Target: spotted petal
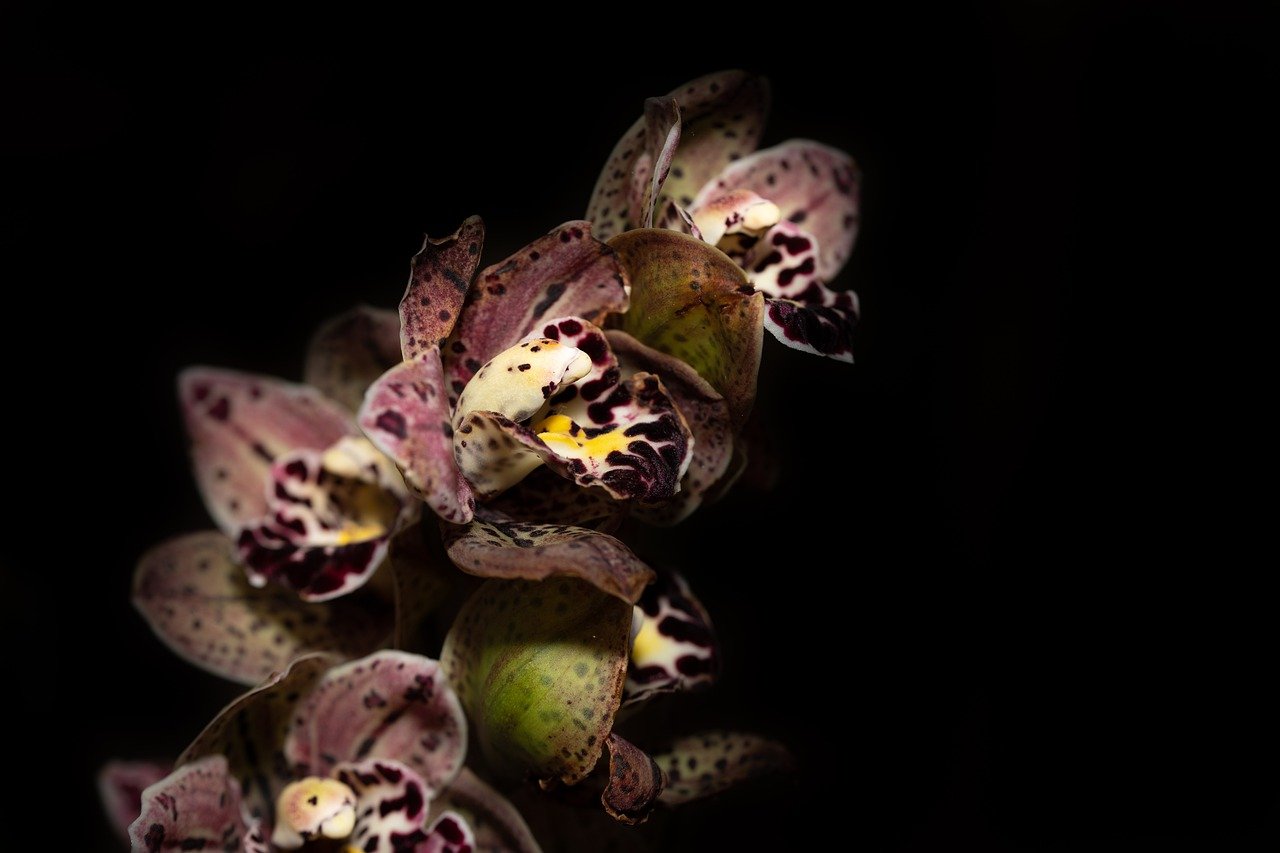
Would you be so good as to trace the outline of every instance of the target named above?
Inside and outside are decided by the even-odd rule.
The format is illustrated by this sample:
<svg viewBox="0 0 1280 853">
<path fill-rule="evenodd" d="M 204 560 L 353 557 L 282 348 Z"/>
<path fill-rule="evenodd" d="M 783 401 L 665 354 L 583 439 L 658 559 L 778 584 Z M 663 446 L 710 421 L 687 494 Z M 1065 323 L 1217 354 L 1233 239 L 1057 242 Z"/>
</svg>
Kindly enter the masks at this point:
<svg viewBox="0 0 1280 853">
<path fill-rule="evenodd" d="M 626 277 L 613 251 L 591 235 L 591 224 L 582 220 L 563 224 L 501 262 L 482 270 L 469 294 L 460 319 L 442 352 L 451 405 L 471 378 L 488 360 L 515 344 L 550 317 L 575 315 L 594 319 L 604 313 L 627 310 Z"/>
<path fill-rule="evenodd" d="M 773 772 L 790 769 L 794 762 L 786 748 L 779 743 L 751 734 L 734 732 L 712 731 L 685 737 L 674 742 L 668 750 L 654 756 L 655 763 L 667 774 L 668 783 L 660 798 L 665 804 L 676 805 L 722 792 L 736 785 Z"/>
<path fill-rule="evenodd" d="M 304 652 L 327 650 L 349 658 L 366 654 L 384 640 L 391 628 L 390 613 L 364 598 L 354 595 L 326 604 L 308 604 L 277 587 L 254 588 L 235 559 L 232 543 L 221 533 L 209 531 L 176 537 L 149 550 L 138 563 L 133 582 L 133 602 L 159 637 L 181 657 L 208 671 L 243 684 L 257 684 Z"/>
<path fill-rule="evenodd" d="M 207 367 L 195 367 L 184 370 L 179 379 L 179 396 L 191 447 L 197 481 L 208 509 L 218 526 L 229 535 L 235 536 L 243 525 L 258 522 L 268 511 L 266 486 L 272 463 L 285 453 L 303 449 L 322 451 L 343 436 L 355 434 L 349 413 L 314 389 L 265 376 Z"/>
<path fill-rule="evenodd" d="M 616 734 L 611 732 L 606 741 L 609 752 L 609 766 L 608 781 L 600 799 L 608 813 L 621 822 L 634 825 L 645 821 L 666 783 L 665 775 L 651 756 Z"/>
<path fill-rule="evenodd" d="M 599 758 L 621 698 L 631 620 L 631 607 L 616 597 L 603 593 L 584 581 L 563 578 L 538 582 L 489 580 L 465 603 L 446 639 L 441 663 L 468 713 L 485 756 L 496 769 L 517 776 L 528 774 L 573 784 L 590 773 Z"/>
<path fill-rule="evenodd" d="M 853 362 L 853 331 L 856 315 L 856 303 L 850 299 L 842 300 L 842 304 L 830 307 L 783 299 L 768 299 L 764 323 L 767 330 L 780 342 L 792 348 L 846 362 Z M 848 293 L 841 293 L 841 297 L 848 297 Z"/>
<path fill-rule="evenodd" d="M 471 520 L 476 500 L 453 460 L 453 428 L 451 422 L 451 405 L 445 393 L 443 369 L 438 351 L 429 349 L 413 361 L 402 363 L 388 371 L 370 387 L 358 415 L 359 424 L 371 441 L 397 465 L 408 488 L 442 518 L 455 523 L 464 523 Z"/>
<path fill-rule="evenodd" d="M 681 138 L 681 119 L 678 105 L 674 98 L 651 98 L 646 100 L 644 117 L 645 125 L 646 149 L 637 162 L 633 181 L 641 184 L 641 197 L 637 207 L 638 223 L 641 227 L 653 227 L 654 209 L 662 188 L 668 177 L 673 159 Z"/>
<path fill-rule="evenodd" d="M 386 370 L 400 361 L 400 322 L 395 312 L 362 305 L 329 320 L 318 329 L 308 345 L 304 370 L 304 382 L 354 412 L 360 406 L 367 388 Z"/>
<path fill-rule="evenodd" d="M 520 812 L 504 797 L 464 766 L 454 781 L 431 805 L 428 820 L 433 820 L 450 811 L 459 814 L 472 829 L 475 837 L 474 849 L 480 853 L 540 853 L 541 849 Z"/>
<path fill-rule="evenodd" d="M 294 778 L 284 758 L 282 747 L 299 697 L 312 687 L 327 668 L 338 662 L 336 657 L 325 654 L 308 654 L 294 660 L 286 671 L 274 674 L 259 686 L 239 697 L 223 709 L 182 753 L 175 763 L 180 767 L 214 756 L 226 757 L 231 775 L 238 781 L 248 813 L 255 818 L 270 820 L 278 794 Z"/>
<path fill-rule="evenodd" d="M 141 813 L 128 829 L 133 850 L 151 853 L 174 850 L 208 850 L 241 851 L 245 853 L 265 853 L 268 849 L 256 820 L 249 819 L 242 813 L 240 787 L 229 773 L 226 760 L 220 756 L 211 756 L 198 762 L 182 767 L 149 787 L 142 794 Z"/>
<path fill-rule="evenodd" d="M 764 308 L 763 295 L 755 293 L 739 267 L 722 252 L 691 236 L 664 229 L 641 229 L 618 235 L 612 241 L 632 281 L 632 307 L 622 318 L 622 329 L 648 346 L 685 361 L 725 397 L 736 430 L 741 427 L 754 402 L 761 352 Z"/>
<path fill-rule="evenodd" d="M 356 821 L 347 848 L 365 853 L 400 853 L 407 850 L 416 853 L 467 853 L 474 848 L 475 838 L 470 828 L 460 815 L 446 812 L 437 817 L 430 826 L 426 826 L 427 805 L 432 795 L 431 789 L 413 768 L 394 760 L 374 759 L 361 762 L 344 762 L 334 768 L 333 777 L 348 787 L 356 796 Z"/>
<path fill-rule="evenodd" d="M 672 525 L 688 517 L 701 505 L 715 485 L 726 475 L 733 455 L 734 437 L 728 405 L 722 395 L 685 362 L 643 344 L 621 330 L 609 330 L 606 334 L 611 349 L 618 357 L 624 375 L 646 372 L 658 375 L 690 430 L 692 437 L 692 454 L 678 493 L 667 503 L 638 507 L 637 514 L 647 522 L 662 525 Z"/>
<path fill-rule="evenodd" d="M 463 222 L 459 229 L 447 237 L 437 240 L 427 237 L 419 253 L 413 258 L 410 280 L 399 306 L 401 344 L 404 361 L 413 361 L 429 351 L 443 346 L 455 326 L 480 257 L 486 230 L 479 216 L 472 216 Z"/>
<path fill-rule="evenodd" d="M 729 165 L 699 190 L 692 204 L 695 208 L 734 190 L 751 190 L 777 205 L 782 219 L 804 227 L 817 241 L 817 276 L 824 281 L 831 281 L 841 270 L 851 254 L 858 227 L 860 173 L 853 159 L 843 151 L 810 140 L 796 139 L 756 152 Z"/>
<path fill-rule="evenodd" d="M 457 773 L 465 755 L 467 728 L 457 696 L 445 681 L 435 660 L 398 651 L 383 651 L 330 670 L 299 706 L 285 745 L 285 754 L 296 775 L 329 775 L 338 762 L 391 757 L 406 763 L 423 777 L 429 798 L 448 784 Z"/>
<path fill-rule="evenodd" d="M 589 582 L 602 591 L 633 604 L 640 598 L 642 590 L 654 579 L 654 572 L 636 557 L 626 545 L 614 537 L 585 528 L 554 524 L 476 520 L 465 526 L 454 526 L 445 532 L 449 557 L 462 570 L 481 577 L 532 580 L 554 577 L 576 577 Z"/>
<path fill-rule="evenodd" d="M 624 694 L 624 704 L 632 705 L 660 693 L 701 689 L 710 685 L 719 673 L 719 653 L 709 616 L 683 577 L 674 572 L 665 571 L 657 575 L 657 582 L 645 589 L 636 607 L 635 617 L 640 626 L 632 643 L 631 659 Z"/>
<path fill-rule="evenodd" d="M 159 763 L 143 761 L 130 762 L 124 761 L 111 761 L 102 767 L 98 776 L 98 787 L 100 798 L 112 826 L 127 840 L 130 825 L 137 819 L 141 812 L 143 791 L 171 773 L 171 767 Z"/>
</svg>

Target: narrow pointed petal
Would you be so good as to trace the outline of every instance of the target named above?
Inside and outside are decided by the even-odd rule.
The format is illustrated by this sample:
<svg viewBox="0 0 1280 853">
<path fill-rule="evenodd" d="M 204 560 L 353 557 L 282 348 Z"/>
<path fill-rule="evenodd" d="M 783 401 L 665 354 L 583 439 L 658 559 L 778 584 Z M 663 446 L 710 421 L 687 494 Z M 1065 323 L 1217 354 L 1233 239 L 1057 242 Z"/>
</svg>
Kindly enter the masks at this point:
<svg viewBox="0 0 1280 853">
<path fill-rule="evenodd" d="M 484 269 L 477 278 L 459 321 L 442 353 L 451 406 L 483 364 L 539 327 L 545 318 L 575 315 L 593 319 L 605 313 L 624 311 L 627 307 L 626 277 L 613 251 L 592 235 L 590 222 L 573 221 L 563 224 L 501 262 Z"/>
<path fill-rule="evenodd" d="M 371 441 L 397 465 L 409 489 L 443 519 L 456 523 L 468 522 L 474 513 L 475 501 L 472 491 L 453 461 L 453 427 L 451 423 L 451 405 L 445 392 L 443 368 L 437 351 L 422 353 L 416 361 L 404 362 L 388 371 L 370 387 L 357 417 L 359 425 Z"/>
<path fill-rule="evenodd" d="M 419 253 L 413 257 L 410 280 L 399 306 L 401 348 L 404 360 L 413 361 L 432 349 L 442 347 L 457 322 L 482 251 L 485 235 L 484 224 L 478 216 L 472 216 L 463 222 L 459 229 L 447 237 L 437 240 L 427 237 Z"/>
<path fill-rule="evenodd" d="M 233 544 L 221 533 L 209 531 L 176 537 L 149 550 L 139 561 L 133 580 L 133 602 L 160 639 L 181 657 L 214 674 L 245 684 L 257 684 L 301 654 L 311 651 L 331 651 L 345 657 L 363 656 L 378 646 L 391 630 L 390 613 L 366 598 L 351 596 L 326 604 L 308 604 L 278 587 L 254 588 L 235 558 Z"/>
<path fill-rule="evenodd" d="M 601 801 L 609 815 L 622 822 L 631 825 L 644 822 L 648 817 L 666 783 L 665 774 L 650 755 L 614 733 L 610 733 L 606 741 L 609 752 L 609 776 Z"/>
<path fill-rule="evenodd" d="M 832 281 L 851 255 L 858 229 L 860 172 L 854 160 L 845 152 L 810 140 L 796 139 L 749 155 L 731 164 L 701 188 L 693 202 L 695 207 L 733 190 L 751 190 L 778 206 L 782 219 L 804 227 L 817 241 L 817 276 L 824 281 Z"/>
<path fill-rule="evenodd" d="M 504 797 L 464 766 L 452 784 L 431 804 L 428 819 L 432 821 L 451 811 L 460 815 L 472 829 L 475 837 L 474 849 L 483 853 L 541 853 L 541 848 L 519 811 Z"/>
<path fill-rule="evenodd" d="M 657 576 L 657 582 L 645 589 L 636 607 L 639 629 L 632 643 L 631 658 L 624 693 L 624 705 L 633 705 L 660 693 L 708 688 L 719 674 L 719 657 L 718 646 L 709 616 L 683 577 L 674 572 L 665 571 Z"/>
<path fill-rule="evenodd" d="M 122 761 L 111 761 L 102 767 L 98 776 L 99 795 L 109 820 L 118 833 L 127 840 L 130 826 L 140 815 L 142 806 L 142 794 L 145 789 L 166 777 L 172 770 L 171 766 L 145 761 L 130 762 Z"/>
<path fill-rule="evenodd" d="M 622 329 L 650 347 L 685 361 L 725 397 L 736 431 L 744 423 L 754 401 L 762 346 L 764 296 L 754 292 L 739 266 L 720 251 L 688 235 L 661 229 L 633 230 L 612 239 L 632 282 L 632 307 L 622 318 Z"/>
<path fill-rule="evenodd" d="M 257 522 L 267 511 L 267 484 L 271 465 L 278 456 L 299 449 L 323 450 L 343 436 L 355 433 L 349 412 L 314 389 L 270 377 L 208 367 L 195 367 L 184 370 L 179 379 L 180 402 L 189 437 L 197 481 L 208 509 L 216 524 L 229 535 L 236 535 L 243 524 Z"/>
<path fill-rule="evenodd" d="M 514 776 L 530 775 L 574 784 L 589 774 L 599 758 L 621 698 L 631 620 L 631 606 L 583 581 L 564 578 L 538 582 L 489 580 L 465 603 L 446 639 L 441 663 L 468 713 L 483 752 L 494 768 Z"/>
<path fill-rule="evenodd" d="M 256 822 L 247 820 L 241 811 L 240 787 L 229 773 L 226 760 L 219 756 L 210 757 L 179 769 L 143 791 L 141 813 L 128 829 L 133 850 L 151 853 L 174 850 L 267 851 Z"/>
<path fill-rule="evenodd" d="M 609 330 L 606 334 L 611 348 L 620 360 L 624 373 L 648 372 L 658 376 L 690 429 L 693 449 L 689 465 L 682 478 L 679 492 L 669 502 L 637 508 L 637 515 L 652 524 L 672 525 L 688 517 L 703 503 L 707 495 L 726 473 L 733 455 L 733 427 L 727 402 L 722 395 L 685 362 L 647 346 L 620 330 Z"/>
<path fill-rule="evenodd" d="M 225 757 L 231 774 L 238 782 L 247 811 L 254 818 L 270 821 L 276 801 L 282 789 L 294 779 L 283 754 L 282 748 L 298 699 L 316 683 L 327 668 L 339 662 L 337 657 L 325 654 L 308 654 L 294 660 L 284 672 L 275 673 L 259 686 L 237 698 L 222 710 L 174 762 L 180 767 L 214 756 Z"/>
<path fill-rule="evenodd" d="M 677 102 L 672 98 L 649 98 L 645 104 L 645 116 L 646 150 L 639 162 L 633 180 L 642 182 L 642 191 L 638 209 L 638 223 L 640 227 L 653 227 L 655 205 L 669 174 L 674 156 L 681 139 L 681 117 Z"/>
<path fill-rule="evenodd" d="M 467 725 L 457 698 L 444 678 L 435 660 L 390 649 L 330 670 L 300 704 L 285 744 L 285 754 L 296 775 L 329 775 L 338 762 L 390 757 L 406 763 L 422 776 L 429 798 L 448 784 L 457 773 L 465 756 Z"/>
<path fill-rule="evenodd" d="M 443 813 L 428 827 L 425 822 L 432 793 L 430 787 L 414 769 L 398 761 L 387 759 L 374 759 L 361 762 L 343 762 L 334 767 L 333 777 L 348 787 L 356 795 L 356 820 L 346 848 L 370 853 L 400 853 L 407 850 L 416 853 L 467 853 L 474 847 L 474 837 L 465 820 L 456 814 Z"/>
<path fill-rule="evenodd" d="M 660 798 L 665 804 L 676 805 L 719 793 L 737 785 L 771 773 L 790 769 L 795 764 L 788 750 L 779 743 L 751 734 L 735 732 L 713 731 L 680 738 L 667 750 L 654 756 L 655 763 L 666 773 L 668 782 Z"/>
<path fill-rule="evenodd" d="M 332 319 L 319 328 L 309 343 L 304 368 L 304 382 L 353 412 L 359 408 L 368 387 L 383 373 L 401 360 L 399 318 L 395 312 L 361 305 Z"/>
<path fill-rule="evenodd" d="M 449 556 L 458 567 L 471 574 L 488 578 L 535 580 L 556 577 L 575 577 L 587 581 L 602 591 L 633 605 L 656 575 L 626 545 L 614 537 L 588 529 L 564 525 L 476 520 L 466 526 L 455 526 L 446 531 L 446 544 Z"/>
</svg>

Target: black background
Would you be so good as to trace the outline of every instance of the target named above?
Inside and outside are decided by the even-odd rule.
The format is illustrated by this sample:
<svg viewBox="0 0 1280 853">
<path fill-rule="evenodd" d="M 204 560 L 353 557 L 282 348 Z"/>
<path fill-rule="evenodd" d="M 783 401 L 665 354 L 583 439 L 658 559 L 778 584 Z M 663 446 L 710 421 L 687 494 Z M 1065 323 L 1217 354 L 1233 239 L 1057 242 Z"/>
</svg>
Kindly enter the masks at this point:
<svg viewBox="0 0 1280 853">
<path fill-rule="evenodd" d="M 854 7 L 846 24 L 794 5 L 763 16 L 725 8 L 701 24 L 657 8 L 631 9 L 624 25 L 592 20 L 593 9 L 548 10 L 540 26 L 571 20 L 590 36 L 495 36 L 497 10 L 464 9 L 470 28 L 397 19 L 327 40 L 265 30 L 255 18 L 194 23 L 150 17 L 22 21 L 6 30 L 10 258 L 7 357 L 18 395 L 39 395 L 14 411 L 10 452 L 39 491 L 13 524 L 7 623 L 24 643 L 14 659 L 23 709 L 45 719 L 57 708 L 79 721 L 48 738 L 68 751 L 55 765 L 88 849 L 114 849 L 94 799 L 92 775 L 108 757 L 172 757 L 236 690 L 165 652 L 127 602 L 133 561 L 159 538 L 209 526 L 188 470 L 172 384 L 182 365 L 205 363 L 298 377 L 306 338 L 319 321 L 360 302 L 393 307 L 423 233 L 445 234 L 472 212 L 488 222 L 487 263 L 583 211 L 599 167 L 646 97 L 719 67 L 748 67 L 772 78 L 775 102 L 765 144 L 804 135 L 853 152 L 864 171 L 862 233 L 841 285 L 857 288 L 864 306 L 854 366 L 826 363 L 767 343 L 759 406 L 785 465 L 775 492 L 742 494 L 695 517 L 669 539 L 721 630 L 727 666 L 722 684 L 674 716 L 771 732 L 797 750 L 804 772 L 691 810 L 678 819 L 670 842 L 681 849 L 740 841 L 784 850 L 829 834 L 854 850 L 949 850 L 1274 849 L 1279 836 L 1272 559 L 1262 541 L 1271 480 L 1262 448 L 1266 315 L 1257 303 L 1276 278 L 1264 249 L 1261 125 L 1276 90 L 1257 15 L 1239 9 L 1178 4 L 1031 2 L 870 11 Z"/>
</svg>

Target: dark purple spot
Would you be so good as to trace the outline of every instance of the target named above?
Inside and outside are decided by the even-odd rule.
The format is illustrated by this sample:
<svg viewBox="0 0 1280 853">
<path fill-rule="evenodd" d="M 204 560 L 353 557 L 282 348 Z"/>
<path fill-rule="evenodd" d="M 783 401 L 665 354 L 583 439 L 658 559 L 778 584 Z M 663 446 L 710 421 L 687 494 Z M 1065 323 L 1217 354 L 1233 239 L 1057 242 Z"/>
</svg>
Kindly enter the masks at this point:
<svg viewBox="0 0 1280 853">
<path fill-rule="evenodd" d="M 229 400 L 225 397 L 221 397 L 209 410 L 209 415 L 216 420 L 225 422 L 229 416 Z"/>
<path fill-rule="evenodd" d="M 379 415 L 374 423 L 376 427 L 395 436 L 403 441 L 407 436 L 407 425 L 404 417 L 401 413 L 391 410 L 386 410 Z"/>
</svg>

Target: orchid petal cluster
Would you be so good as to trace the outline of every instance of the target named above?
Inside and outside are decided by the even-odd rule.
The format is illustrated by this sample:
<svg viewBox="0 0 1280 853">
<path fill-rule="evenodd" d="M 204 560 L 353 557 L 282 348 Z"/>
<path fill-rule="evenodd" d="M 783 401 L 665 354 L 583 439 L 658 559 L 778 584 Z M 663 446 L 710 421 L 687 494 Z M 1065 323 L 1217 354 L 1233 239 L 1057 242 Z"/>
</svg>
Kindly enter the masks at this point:
<svg viewBox="0 0 1280 853">
<path fill-rule="evenodd" d="M 743 435 L 755 402 L 765 332 L 792 347 L 850 362 L 857 296 L 830 285 L 851 254 L 858 218 L 856 165 L 844 152 L 802 139 L 760 150 L 769 88 L 758 76 L 734 71 L 709 75 L 652 100 L 610 156 L 583 219 L 563 223 L 503 260 L 481 267 L 486 228 L 478 216 L 421 245 L 396 312 L 362 305 L 322 325 L 309 344 L 303 383 L 208 366 L 183 371 L 177 387 L 196 480 L 216 529 L 166 539 L 142 555 L 134 575 L 133 602 L 161 640 L 194 665 L 250 688 L 220 712 L 172 764 L 120 761 L 104 767 L 99 783 L 107 813 L 139 852 L 178 849 L 400 851 L 539 850 L 540 841 L 515 805 L 535 790 L 557 809 L 591 800 L 621 827 L 792 764 L 784 745 L 754 734 L 721 731 L 645 733 L 646 708 L 713 685 L 722 659 L 710 614 L 684 573 L 650 565 L 626 542 L 635 525 L 677 525 L 731 489 L 747 458 Z"/>
</svg>

